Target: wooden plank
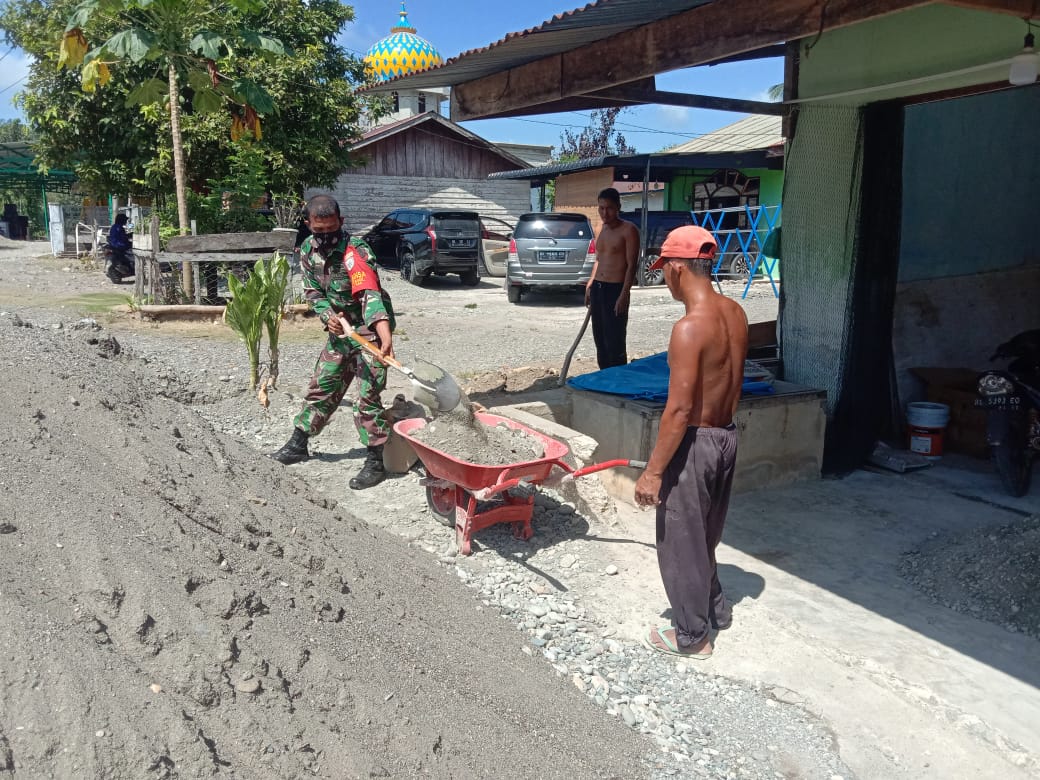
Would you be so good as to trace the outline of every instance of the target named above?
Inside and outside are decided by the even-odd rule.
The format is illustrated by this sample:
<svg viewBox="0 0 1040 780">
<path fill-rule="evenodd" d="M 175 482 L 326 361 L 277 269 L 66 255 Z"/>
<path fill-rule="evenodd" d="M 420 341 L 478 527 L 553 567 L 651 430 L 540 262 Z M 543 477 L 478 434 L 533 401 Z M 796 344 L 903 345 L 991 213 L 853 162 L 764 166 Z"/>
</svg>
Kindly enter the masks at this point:
<svg viewBox="0 0 1040 780">
<path fill-rule="evenodd" d="M 295 231 L 280 230 L 267 232 L 214 234 L 191 236 L 175 236 L 168 239 L 167 248 L 172 252 L 239 252 L 252 251 L 269 253 L 276 250 L 293 250 L 295 242 Z"/>
<path fill-rule="evenodd" d="M 607 98 L 630 104 L 648 104 L 682 106 L 686 107 L 743 113 L 773 115 L 782 115 L 785 111 L 785 107 L 779 103 L 691 94 L 657 90 L 647 91 L 629 87 L 616 87 L 592 93 L 592 96 Z"/>
<path fill-rule="evenodd" d="M 559 54 L 548 57 L 469 82 L 454 86 L 450 93 L 450 118 L 456 122 L 490 116 L 510 108 L 548 103 L 562 99 L 562 58 Z M 611 83 L 591 88 L 586 92 L 615 85 Z"/>
<path fill-rule="evenodd" d="M 934 0 L 806 0 L 729 0 L 705 4 L 665 19 L 653 22 L 557 55 L 553 55 L 453 87 L 451 94 L 451 119 L 456 122 L 497 116 L 509 111 L 588 94 L 667 71 L 694 66 L 830 30 L 910 8 L 932 4 Z M 977 2 L 1009 3 L 1023 0 L 977 0 Z"/>
<path fill-rule="evenodd" d="M 198 252 L 194 253 L 176 252 L 160 252 L 157 258 L 159 262 L 178 263 L 182 262 L 193 263 L 240 263 L 255 263 L 262 256 L 270 256 L 272 252 L 247 251 L 242 253 L 222 252 Z M 281 250 L 281 254 L 286 255 L 291 251 Z"/>
</svg>

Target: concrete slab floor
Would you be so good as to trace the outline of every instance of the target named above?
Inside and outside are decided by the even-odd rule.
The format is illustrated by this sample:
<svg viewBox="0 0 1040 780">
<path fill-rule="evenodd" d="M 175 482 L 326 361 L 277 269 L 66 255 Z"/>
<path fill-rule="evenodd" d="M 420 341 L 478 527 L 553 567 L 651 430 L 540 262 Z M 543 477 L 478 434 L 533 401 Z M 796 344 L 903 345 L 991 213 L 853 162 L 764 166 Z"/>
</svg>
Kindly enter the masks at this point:
<svg viewBox="0 0 1040 780">
<path fill-rule="evenodd" d="M 966 458 L 949 457 L 933 468 L 907 475 L 868 472 L 735 496 L 719 555 L 721 583 L 735 604 L 734 626 L 717 637 L 715 658 L 695 664 L 701 670 L 762 685 L 781 701 L 799 704 L 819 716 L 834 734 L 842 756 L 859 778 L 1020 778 L 1040 776 L 1040 642 L 937 605 L 906 582 L 899 574 L 900 557 L 936 534 L 1007 524 L 1040 513 L 1040 487 L 1021 500 L 1005 496 L 989 464 Z M 619 528 L 590 530 L 590 536 L 603 542 L 639 541 L 626 546 L 624 580 L 630 597 L 617 601 L 617 582 L 606 585 L 596 600 L 617 605 L 614 617 L 625 633 L 640 635 L 669 607 L 657 574 L 653 515 L 619 503 Z"/>
</svg>

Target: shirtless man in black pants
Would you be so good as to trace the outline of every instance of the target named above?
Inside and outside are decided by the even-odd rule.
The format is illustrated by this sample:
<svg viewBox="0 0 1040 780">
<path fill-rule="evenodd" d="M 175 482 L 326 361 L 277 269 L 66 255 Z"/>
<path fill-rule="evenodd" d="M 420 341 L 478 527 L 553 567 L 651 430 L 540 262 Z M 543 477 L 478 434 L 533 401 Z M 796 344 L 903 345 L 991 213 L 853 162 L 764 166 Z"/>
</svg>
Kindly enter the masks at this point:
<svg viewBox="0 0 1040 780">
<path fill-rule="evenodd" d="M 672 610 L 672 625 L 653 628 L 645 639 L 650 647 L 661 652 L 698 659 L 708 659 L 713 652 L 710 629 L 726 629 L 733 619 L 717 575 L 715 550 L 722 537 L 735 467 L 737 434 L 733 419 L 740 398 L 748 339 L 747 317 L 739 304 L 715 292 L 710 279 L 718 245 L 710 233 L 699 226 L 685 226 L 668 233 L 659 258 L 650 268 L 664 268 L 664 279 L 673 297 L 685 304 L 686 314 L 673 326 L 668 347 L 669 382 L 667 402 L 660 420 L 658 437 L 646 468 L 635 485 L 635 502 L 642 507 L 657 506 L 656 541 L 660 573 Z"/>
<path fill-rule="evenodd" d="M 618 218 L 621 206 L 619 192 L 612 187 L 599 192 L 598 211 L 603 224 L 596 241 L 596 259 L 586 290 L 586 306 L 590 307 L 594 338 L 597 350 L 597 361 L 600 369 L 628 364 L 626 341 L 630 291 L 635 277 L 639 247 L 639 233 L 634 224 Z"/>
</svg>

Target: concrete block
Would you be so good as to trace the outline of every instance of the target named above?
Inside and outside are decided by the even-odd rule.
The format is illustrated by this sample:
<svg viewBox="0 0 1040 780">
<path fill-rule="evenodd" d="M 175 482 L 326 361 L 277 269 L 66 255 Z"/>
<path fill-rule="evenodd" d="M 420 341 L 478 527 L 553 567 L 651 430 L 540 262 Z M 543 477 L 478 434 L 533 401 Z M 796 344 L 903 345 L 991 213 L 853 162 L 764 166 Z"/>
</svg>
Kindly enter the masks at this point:
<svg viewBox="0 0 1040 780">
<path fill-rule="evenodd" d="M 734 493 L 784 485 L 805 479 L 818 479 L 821 471 L 826 420 L 824 411 L 825 395 L 822 391 L 801 388 L 778 381 L 776 395 L 743 398 L 734 419 L 740 435 L 734 483 Z M 647 460 L 656 441 L 663 404 L 622 398 L 618 396 L 571 389 L 571 427 L 595 439 L 599 444 L 593 455 L 595 462 L 616 458 Z M 641 472 L 633 469 L 614 469 L 600 473 L 606 491 L 616 499 L 634 505 L 634 485 Z"/>
</svg>

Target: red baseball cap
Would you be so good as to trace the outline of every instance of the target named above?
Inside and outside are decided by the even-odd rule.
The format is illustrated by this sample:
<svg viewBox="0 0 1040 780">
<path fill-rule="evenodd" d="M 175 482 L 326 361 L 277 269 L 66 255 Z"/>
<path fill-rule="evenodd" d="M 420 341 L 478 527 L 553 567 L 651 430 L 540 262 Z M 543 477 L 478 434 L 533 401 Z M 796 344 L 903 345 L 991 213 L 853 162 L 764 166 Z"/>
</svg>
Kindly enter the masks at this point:
<svg viewBox="0 0 1040 780">
<path fill-rule="evenodd" d="M 669 232 L 664 241 L 658 259 L 648 266 L 648 270 L 657 270 L 663 267 L 664 263 L 671 259 L 713 259 L 717 252 L 717 244 L 715 239 L 709 231 L 699 226 L 693 225 L 687 225 L 675 229 Z"/>
</svg>

